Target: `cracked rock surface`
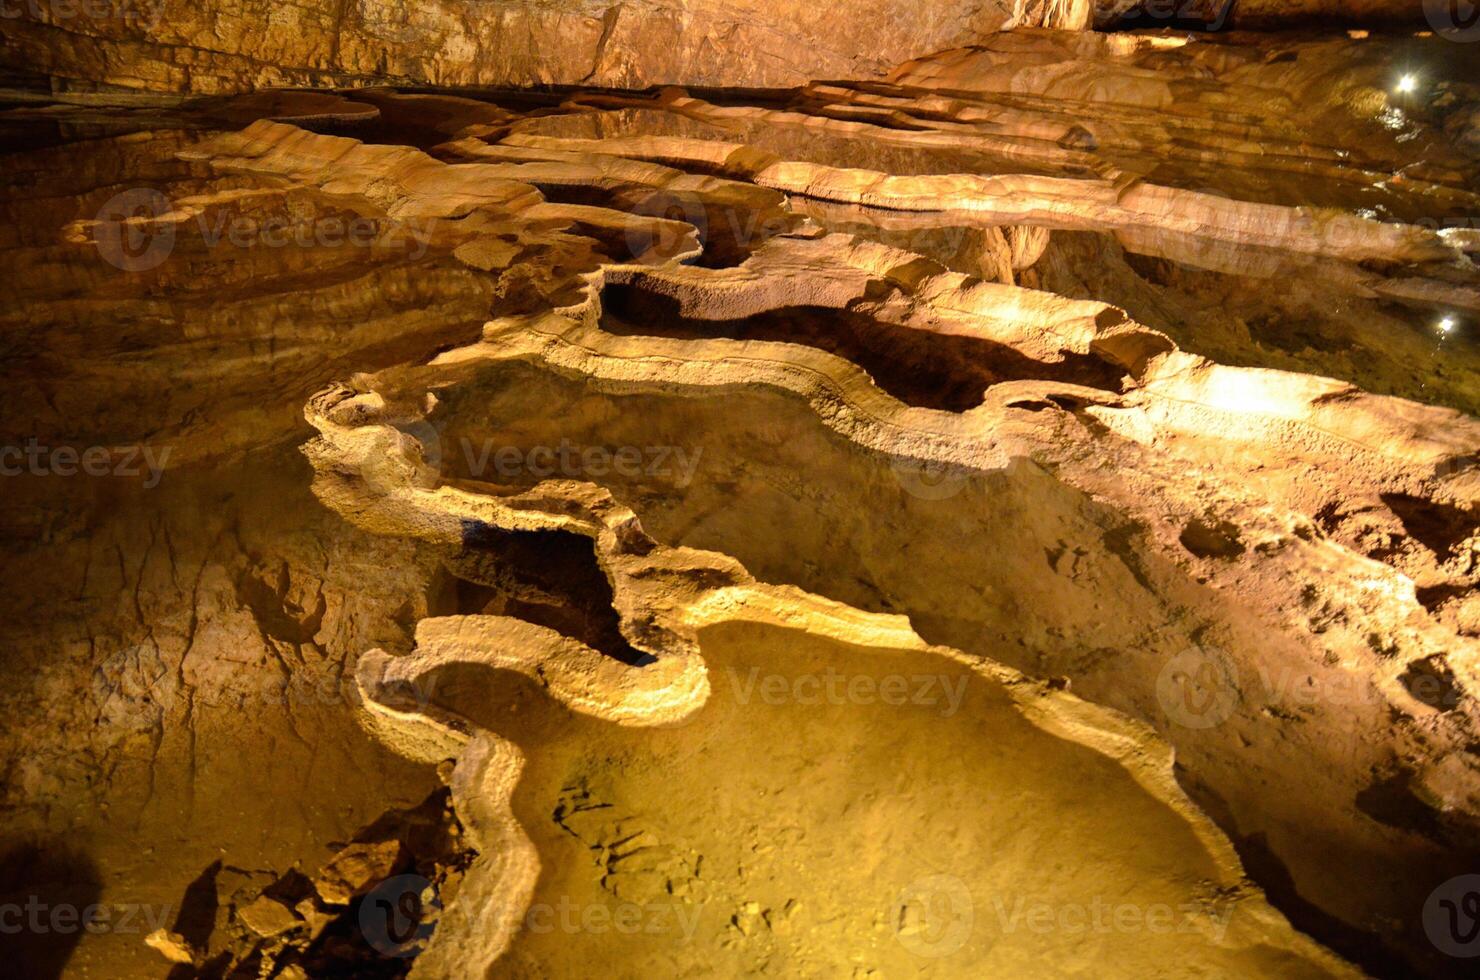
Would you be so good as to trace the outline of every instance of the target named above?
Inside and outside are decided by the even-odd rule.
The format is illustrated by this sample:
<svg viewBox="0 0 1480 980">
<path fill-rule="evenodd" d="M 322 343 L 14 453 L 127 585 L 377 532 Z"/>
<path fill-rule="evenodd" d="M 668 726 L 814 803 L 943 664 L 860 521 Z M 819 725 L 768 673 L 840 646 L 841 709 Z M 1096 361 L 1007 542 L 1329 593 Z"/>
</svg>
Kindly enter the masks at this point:
<svg viewBox="0 0 1480 980">
<path fill-rule="evenodd" d="M 447 86 L 585 84 L 623 88 L 670 82 L 709 85 L 771 86 L 795 84 L 821 77 L 860 77 L 881 74 L 901 61 L 1023 24 L 1077 29 L 1088 22 L 1088 0 L 997 0 L 965 5 L 939 0 L 898 3 L 778 3 L 756 0 L 646 0 L 618 3 L 448 0 L 410 4 L 383 0 L 349 3 L 314 0 L 304 3 L 178 3 L 173 0 L 121 0 L 67 16 L 49 4 L 26 4 L 7 17 L 1 65 L 22 79 L 39 78 L 82 91 L 98 88 L 200 93 L 239 92 L 267 86 L 353 84 L 386 79 Z"/>
</svg>

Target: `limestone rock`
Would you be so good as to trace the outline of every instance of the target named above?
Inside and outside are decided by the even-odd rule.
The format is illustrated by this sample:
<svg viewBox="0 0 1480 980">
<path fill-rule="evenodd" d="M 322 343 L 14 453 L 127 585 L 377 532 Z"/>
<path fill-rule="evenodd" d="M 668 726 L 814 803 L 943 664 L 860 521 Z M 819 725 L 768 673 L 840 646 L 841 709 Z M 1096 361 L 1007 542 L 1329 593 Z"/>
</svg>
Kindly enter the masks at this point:
<svg viewBox="0 0 1480 980">
<path fill-rule="evenodd" d="M 292 910 L 275 900 L 264 896 L 239 909 L 237 913 L 243 923 L 254 932 L 265 938 L 275 937 L 302 924 Z"/>
<path fill-rule="evenodd" d="M 664 0 L 638 5 L 584 2 L 475 4 L 449 0 L 410 4 L 371 0 L 344 8 L 324 0 L 286 7 L 267 2 L 186 4 L 171 0 L 142 0 L 117 6 L 124 16 L 54 18 L 24 5 L 7 24 L 3 61 L 13 72 L 47 73 L 77 88 L 104 86 L 160 92 L 220 93 L 290 85 L 360 84 L 381 81 L 457 86 L 587 84 L 634 88 L 655 84 L 787 86 L 822 77 L 868 77 L 914 56 L 973 41 L 990 32 L 1025 23 L 1074 28 L 1088 22 L 1089 0 L 999 0 L 974 6 L 939 0 L 821 5 L 760 0 Z"/>
<path fill-rule="evenodd" d="M 250 975 L 905 975 L 1196 974 L 1241 976 L 1464 975 L 1435 941 L 1433 915 L 1480 835 L 1480 368 L 1477 107 L 1463 44 L 1410 32 L 1102 33 L 1031 26 L 1084 20 L 1079 3 L 813 9 L 681 3 L 614 8 L 516 4 L 180 11 L 154 28 L 7 18 L 6 57 L 55 72 L 56 102 L 16 93 L 4 106 L 0 242 L 8 271 L 0 373 L 18 440 L 0 449 L 5 614 L 19 629 L 7 655 L 4 803 L 18 839 L 0 867 L 49 903 L 85 907 L 95 888 L 141 902 L 151 945 L 123 930 L 37 938 L 29 972 L 156 976 L 159 953 Z M 409 83 L 182 99 L 277 81 L 325 84 Z M 571 82 L 565 87 L 423 89 L 423 83 Z M 156 92 L 61 91 L 116 82 Z"/>
<path fill-rule="evenodd" d="M 393 874 L 402 860 L 403 846 L 399 840 L 349 844 L 324 866 L 314 880 L 316 891 L 324 901 L 332 905 L 347 905 L 355 898 L 367 893 L 383 880 Z"/>
<path fill-rule="evenodd" d="M 143 942 L 173 963 L 183 965 L 192 965 L 198 960 L 198 954 L 179 934 L 163 929 L 158 929 L 146 936 Z"/>
</svg>

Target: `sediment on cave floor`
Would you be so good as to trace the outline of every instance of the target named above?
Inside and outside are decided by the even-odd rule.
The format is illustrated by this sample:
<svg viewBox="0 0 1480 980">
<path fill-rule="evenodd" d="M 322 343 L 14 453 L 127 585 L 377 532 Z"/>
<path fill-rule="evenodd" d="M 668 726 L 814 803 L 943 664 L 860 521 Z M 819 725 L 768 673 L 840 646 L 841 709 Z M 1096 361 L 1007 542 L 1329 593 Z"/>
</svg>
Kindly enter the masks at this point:
<svg viewBox="0 0 1480 980">
<path fill-rule="evenodd" d="M 1017 1 L 979 9 L 886 3 L 836 10 L 664 0 L 647 7 L 309 5 L 274 14 L 158 3 L 68 13 L 41 3 L 0 27 L 6 424 L 0 447 L 7 557 L 0 919 L 10 964 L 36 977 L 1126 976 L 1465 977 L 1480 944 L 1480 91 L 1471 64 L 1477 28 L 1436 4 Z"/>
</svg>

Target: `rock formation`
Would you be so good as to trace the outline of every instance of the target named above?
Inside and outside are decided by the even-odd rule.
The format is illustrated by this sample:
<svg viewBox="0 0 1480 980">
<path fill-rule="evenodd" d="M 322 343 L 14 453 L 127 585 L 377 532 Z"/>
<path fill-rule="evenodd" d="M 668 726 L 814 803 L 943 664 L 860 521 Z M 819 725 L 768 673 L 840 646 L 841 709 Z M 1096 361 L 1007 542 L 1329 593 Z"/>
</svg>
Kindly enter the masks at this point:
<svg viewBox="0 0 1480 980">
<path fill-rule="evenodd" d="M 667 14 L 608 10 L 592 49 L 581 17 L 554 6 L 474 6 L 379 55 L 365 54 L 365 7 L 325 13 L 326 51 L 285 20 L 280 39 L 221 22 L 206 46 L 181 25 L 120 37 L 23 22 L 6 43 L 46 53 L 48 84 L 91 94 L 18 99 L 0 117 L 8 135 L 6 381 L 14 397 L 6 603 L 23 630 L 9 659 L 6 805 L 16 820 L 8 867 L 52 902 L 142 905 L 150 929 L 28 936 L 27 962 L 116 975 L 412 976 L 763 975 L 1464 976 L 1465 876 L 1480 872 L 1480 659 L 1480 231 L 1480 88 L 1464 75 L 1465 47 L 1437 35 L 1096 33 L 1034 27 L 1087 22 L 1088 7 L 874 8 L 808 47 L 810 12 L 673 7 L 697 31 L 659 32 Z M 268 82 L 339 86 L 369 87 L 228 94 Z M 756 31 L 793 39 L 767 62 Z M 154 89 L 147 100 L 106 94 L 113 84 Z M 929 22 L 881 30 L 869 16 Z"/>
<path fill-rule="evenodd" d="M 1090 18 L 1089 0 L 997 0 L 973 6 L 937 0 L 902 3 L 780 4 L 746 0 L 662 0 L 640 3 L 567 3 L 449 0 L 412 4 L 384 0 L 347 4 L 324 0 L 286 7 L 276 4 L 176 3 L 171 0 L 112 0 L 91 4 L 34 0 L 6 13 L 4 67 L 11 73 L 85 91 L 97 87 L 188 93 L 239 92 L 267 86 L 353 85 L 386 80 L 447 86 L 586 84 L 623 88 L 662 83 L 746 86 L 793 86 L 816 78 L 877 76 L 910 57 L 969 42 L 994 31 L 1025 25 L 1079 28 Z"/>
</svg>

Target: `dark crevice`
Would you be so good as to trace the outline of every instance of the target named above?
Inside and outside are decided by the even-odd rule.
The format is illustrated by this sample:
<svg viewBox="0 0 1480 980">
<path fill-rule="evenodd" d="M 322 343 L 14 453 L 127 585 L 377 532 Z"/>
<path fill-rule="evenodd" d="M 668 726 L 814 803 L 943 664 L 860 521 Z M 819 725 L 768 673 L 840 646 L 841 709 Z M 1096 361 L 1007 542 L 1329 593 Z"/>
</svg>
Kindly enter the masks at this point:
<svg viewBox="0 0 1480 980">
<path fill-rule="evenodd" d="M 1194 518 L 1186 526 L 1179 537 L 1179 542 L 1193 555 L 1204 558 L 1212 557 L 1230 559 L 1240 557 L 1245 549 L 1237 526 L 1227 521 L 1206 522 Z"/>
<path fill-rule="evenodd" d="M 680 222 L 693 227 L 704 250 L 700 256 L 687 262 L 706 268 L 730 268 L 740 264 L 771 237 L 792 231 L 802 219 L 777 207 L 753 208 L 738 204 L 702 200 L 694 195 L 673 193 L 638 183 L 608 188 L 594 184 L 553 183 L 530 177 L 524 178 L 552 203 L 599 207 L 641 216 Z M 580 224 L 573 230 L 601 241 L 604 251 L 617 261 L 627 261 L 650 246 L 665 259 L 675 256 L 679 246 L 672 231 L 598 230 Z"/>
<path fill-rule="evenodd" d="M 289 598 L 290 583 L 288 566 L 284 563 L 280 569 L 275 584 L 246 570 L 239 575 L 236 582 L 236 599 L 241 606 L 249 610 L 264 635 L 283 642 L 297 645 L 310 644 L 321 627 L 327 608 L 327 598 L 320 592 L 315 598 L 312 608 L 304 608 Z"/>
<path fill-rule="evenodd" d="M 454 578 L 449 589 L 439 599 L 438 615 L 505 615 L 543 626 L 577 640 L 621 662 L 638 666 L 654 662 L 654 657 L 633 647 L 621 632 L 611 584 L 597 562 L 594 543 L 590 538 L 567 532 L 515 532 L 479 525 L 468 528 L 463 549 L 446 562 Z"/>
<path fill-rule="evenodd" d="M 1231 29 L 1236 15 L 1236 0 L 1146 0 L 1107 26 L 1112 30 L 1165 30 L 1213 33 Z"/>
<path fill-rule="evenodd" d="M 1444 657 L 1436 655 L 1416 661 L 1408 665 L 1404 673 L 1399 677 L 1399 681 L 1416 700 L 1440 712 L 1453 711 L 1459 704 L 1464 694 Z"/>
<path fill-rule="evenodd" d="M 1416 588 L 1416 597 L 1419 603 L 1427 610 L 1432 613 L 1451 601 L 1465 596 L 1475 588 L 1466 584 L 1446 583 L 1434 586 Z"/>
<path fill-rule="evenodd" d="M 1407 979 L 1418 976 L 1375 934 L 1350 924 L 1324 910 L 1301 894 L 1286 864 L 1264 833 L 1241 834 L 1234 814 L 1225 800 L 1179 762 L 1174 770 L 1178 782 L 1194 802 L 1227 832 L 1250 879 L 1257 882 L 1271 903 L 1285 915 L 1293 925 L 1375 976 Z"/>
<path fill-rule="evenodd" d="M 1412 787 L 1412 773 L 1401 771 L 1393 775 L 1377 780 L 1356 795 L 1357 809 L 1372 819 L 1386 826 L 1425 837 L 1442 847 L 1446 844 L 1444 828 L 1437 814 L 1417 796 Z"/>
<path fill-rule="evenodd" d="M 615 283 L 603 292 L 603 328 L 617 335 L 786 342 L 813 347 L 840 356 L 866 371 L 881 388 L 907 405 L 962 413 L 980 405 L 987 389 L 998 383 L 1019 380 L 1050 380 L 1119 392 L 1120 369 L 1092 355 L 1072 355 L 1057 363 L 1039 362 L 1006 345 L 978 338 L 930 332 L 883 321 L 861 309 L 812 306 L 788 307 L 734 320 L 707 320 L 683 316 L 678 299 Z"/>
<path fill-rule="evenodd" d="M 1387 493 L 1381 495 L 1382 502 L 1391 509 L 1401 522 L 1406 533 L 1442 560 L 1448 557 L 1456 546 L 1474 534 L 1477 528 L 1477 515 L 1456 507 L 1401 493 Z"/>
<path fill-rule="evenodd" d="M 1268 897 L 1290 920 L 1293 925 L 1324 943 L 1375 976 L 1398 978 L 1417 976 L 1375 936 L 1324 911 L 1320 907 L 1301 896 L 1292 875 L 1269 843 L 1264 832 L 1235 839 L 1235 846 L 1248 874 L 1260 884 Z"/>
</svg>

